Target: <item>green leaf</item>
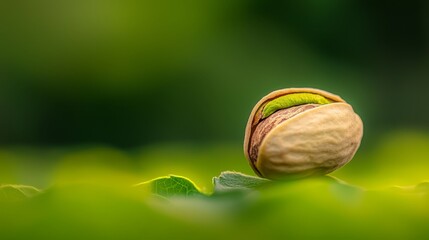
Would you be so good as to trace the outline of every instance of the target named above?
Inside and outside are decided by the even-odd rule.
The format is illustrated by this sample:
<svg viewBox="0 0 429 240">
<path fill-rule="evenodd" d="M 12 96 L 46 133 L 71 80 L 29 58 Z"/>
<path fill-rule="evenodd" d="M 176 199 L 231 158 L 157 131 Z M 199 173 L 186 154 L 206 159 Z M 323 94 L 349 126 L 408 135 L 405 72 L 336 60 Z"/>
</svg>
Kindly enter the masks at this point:
<svg viewBox="0 0 429 240">
<path fill-rule="evenodd" d="M 8 184 L 6 185 L 0 185 L 0 200 L 19 200 L 29 198 L 34 196 L 40 193 L 40 190 L 32 186 L 20 185 L 16 185 Z"/>
<path fill-rule="evenodd" d="M 216 193 L 228 192 L 239 191 L 246 191 L 254 189 L 264 184 L 271 182 L 270 180 L 243 174 L 238 172 L 225 171 L 221 173 L 219 177 L 213 177 L 214 191 Z"/>
<path fill-rule="evenodd" d="M 177 196 L 186 196 L 184 197 L 199 195 L 206 195 L 189 179 L 183 176 L 169 175 L 170 176 L 161 177 L 145 182 L 136 185 L 136 187 L 142 187 L 142 189 L 147 190 L 152 193 L 167 198 Z M 217 177 L 213 177 L 214 194 L 230 192 L 237 192 L 250 191 L 264 184 L 271 182 L 270 180 L 253 176 L 247 175 L 238 172 L 224 171 Z"/>
<path fill-rule="evenodd" d="M 187 178 L 182 176 L 168 175 L 170 176 L 161 177 L 136 185 L 139 186 L 149 186 L 152 193 L 166 198 L 170 197 L 179 196 L 188 196 L 201 195 L 203 194 L 193 182 Z"/>
</svg>

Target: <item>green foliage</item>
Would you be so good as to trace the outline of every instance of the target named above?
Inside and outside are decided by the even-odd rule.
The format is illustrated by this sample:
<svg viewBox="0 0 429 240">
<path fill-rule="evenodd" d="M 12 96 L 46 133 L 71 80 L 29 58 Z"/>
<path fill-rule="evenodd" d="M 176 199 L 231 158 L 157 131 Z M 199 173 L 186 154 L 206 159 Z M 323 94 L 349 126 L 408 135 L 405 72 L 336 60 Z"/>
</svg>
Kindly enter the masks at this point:
<svg viewBox="0 0 429 240">
<path fill-rule="evenodd" d="M 196 186 L 194 182 L 187 178 L 180 176 L 170 175 L 163 177 L 159 177 L 149 181 L 140 183 L 135 186 L 138 188 L 142 188 L 156 195 L 167 198 L 172 197 L 188 197 L 197 195 L 208 196 L 208 194 L 203 192 Z M 226 171 L 221 173 L 218 177 L 213 178 L 214 191 L 213 194 L 220 194 L 232 192 L 251 191 L 272 181 L 266 179 L 252 176 L 237 172 Z"/>
<path fill-rule="evenodd" d="M 199 189 L 195 185 L 192 181 L 184 177 L 171 175 L 166 177 L 160 177 L 144 183 L 137 185 L 138 186 L 147 184 L 150 185 L 151 191 L 155 194 L 164 197 L 185 196 L 189 196 L 201 194 Z"/>
<path fill-rule="evenodd" d="M 222 172 L 219 177 L 213 178 L 214 189 L 215 193 L 229 192 L 234 191 L 244 191 L 254 189 L 265 184 L 269 183 L 271 181 L 266 179 L 247 175 L 237 172 L 232 172 L 228 171 L 226 172 Z"/>
<path fill-rule="evenodd" d="M 427 204 L 429 200 L 428 181 L 413 187 L 370 191 L 351 185 L 329 176 L 291 181 L 271 182 L 237 173 L 223 173 L 214 180 L 216 190 L 220 185 L 229 187 L 227 193 L 222 188 L 221 194 L 202 195 L 191 181 L 183 177 L 173 176 L 156 179 L 145 184 L 151 186 L 156 195 L 161 195 L 168 198 L 154 198 L 138 191 L 144 184 L 135 187 L 120 189 L 88 184 L 80 184 L 50 188 L 27 201 L 18 201 L 0 205 L 2 216 L 0 223 L 2 238 L 26 238 L 30 237 L 48 239 L 92 239 L 96 238 L 113 239 L 118 237 L 130 239 L 148 238 L 153 239 L 177 238 L 182 239 L 231 239 L 243 237 L 247 239 L 291 239 L 327 239 L 379 239 L 385 237 L 392 239 L 423 239 L 429 236 L 426 224 L 429 219 L 429 209 Z M 154 188 L 158 184 L 164 184 L 163 191 L 158 187 Z M 239 179 L 244 180 L 240 185 Z"/>
<path fill-rule="evenodd" d="M 386 137 L 370 151 L 359 152 L 356 158 L 343 169 L 333 173 L 335 177 L 331 176 L 283 181 L 271 181 L 233 171 L 219 173 L 221 168 L 240 169 L 249 169 L 240 152 L 229 146 L 219 146 L 194 148 L 182 145 L 153 147 L 128 153 L 108 148 L 89 148 L 59 151 L 54 154 L 41 154 L 59 159 L 58 163 L 37 174 L 45 176 L 45 180 L 35 184 L 41 191 L 29 186 L 4 184 L 0 190 L 0 239 L 169 239 L 363 239 L 425 239 L 429 237 L 427 225 L 429 218 L 429 181 L 427 155 L 427 135 L 410 132 L 396 132 Z M 18 179 L 25 173 L 32 173 L 28 170 L 18 171 L 29 162 L 24 160 L 22 166 L 17 163 L 27 154 L 18 154 L 19 150 L 3 150 L 3 158 L 0 164 L 5 163 L 17 182 L 26 183 L 29 178 Z M 41 151 L 35 151 L 32 157 L 37 158 Z M 143 159 L 141 165 L 137 160 Z"/>
</svg>

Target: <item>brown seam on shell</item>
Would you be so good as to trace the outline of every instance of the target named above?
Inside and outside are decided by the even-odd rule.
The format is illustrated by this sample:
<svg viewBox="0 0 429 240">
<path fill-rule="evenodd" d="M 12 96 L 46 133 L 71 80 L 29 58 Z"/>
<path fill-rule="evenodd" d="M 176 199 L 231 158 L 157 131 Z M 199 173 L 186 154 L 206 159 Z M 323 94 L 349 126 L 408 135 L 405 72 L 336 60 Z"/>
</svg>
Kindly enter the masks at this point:
<svg viewBox="0 0 429 240">
<path fill-rule="evenodd" d="M 266 101 L 262 104 L 260 106 L 256 112 L 252 121 L 251 132 L 252 133 L 255 128 L 260 122 L 264 120 L 263 118 L 262 120 L 262 112 L 266 105 L 270 102 L 277 98 L 287 95 L 291 94 L 304 93 L 309 93 L 307 92 L 294 92 L 292 93 L 288 93 L 275 96 L 274 96 L 271 98 L 266 99 Z M 313 93 L 311 94 L 316 94 L 321 96 L 331 101 L 332 102 L 337 102 L 337 101 L 330 98 L 322 95 L 318 93 Z M 305 104 L 300 104 L 303 105 L 307 105 Z M 301 105 L 297 105 L 295 106 L 299 106 Z M 250 138 L 252 137 L 251 135 Z M 294 105 L 293 107 L 295 107 Z M 292 108 L 291 106 L 290 108 Z M 278 109 L 277 111 L 279 111 Z"/>
<path fill-rule="evenodd" d="M 305 105 L 300 105 L 284 109 L 279 110 L 274 113 L 268 117 L 262 120 L 257 124 L 252 132 L 251 138 L 249 142 L 249 157 L 252 163 L 256 163 L 259 151 L 260 146 L 265 137 L 274 127 L 287 120 L 303 112 L 316 107 L 320 104 L 303 104 Z"/>
</svg>

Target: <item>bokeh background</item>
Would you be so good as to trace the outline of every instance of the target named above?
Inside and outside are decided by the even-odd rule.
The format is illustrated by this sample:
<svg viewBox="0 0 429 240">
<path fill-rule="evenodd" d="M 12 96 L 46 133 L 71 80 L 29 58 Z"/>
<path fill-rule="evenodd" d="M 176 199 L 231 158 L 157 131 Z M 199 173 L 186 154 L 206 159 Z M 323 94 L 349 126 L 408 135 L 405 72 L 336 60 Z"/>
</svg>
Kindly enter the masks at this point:
<svg viewBox="0 0 429 240">
<path fill-rule="evenodd" d="M 189 176 L 204 188 L 211 188 L 211 178 L 223 170 L 236 170 L 251 174 L 241 149 L 247 117 L 255 103 L 263 96 L 273 90 L 290 87 L 315 87 L 336 93 L 351 103 L 364 122 L 365 130 L 362 146 L 354 161 L 348 165 L 340 176 L 352 181 L 363 174 L 375 173 L 387 164 L 395 173 L 392 178 L 397 181 L 405 176 L 414 181 L 421 180 L 426 168 L 420 168 L 428 156 L 429 114 L 427 100 L 429 72 L 429 1 L 349 1 L 331 0 L 273 1 L 239 0 L 174 1 L 94 0 L 60 1 L 48 0 L 30 1 L 0 1 L 0 182 L 5 183 L 20 183 L 45 188 L 57 183 L 95 178 L 115 182 L 124 178 L 128 184 L 171 173 Z M 404 173 L 404 162 L 412 168 Z M 118 177 L 111 172 L 124 174 Z"/>
<path fill-rule="evenodd" d="M 160 0 L 79 0 L 69 1 L 47 0 L 0 1 L 0 238 L 13 239 L 257 239 L 428 239 L 429 203 L 429 114 L 428 107 L 429 73 L 429 1 L 311 0 L 288 1 L 270 0 Z M 214 195 L 161 201 L 135 184 L 170 174 L 185 176 L 194 181 L 203 193 L 213 193 L 212 178 L 229 169 L 254 175 L 242 152 L 245 125 L 252 107 L 261 97 L 274 90 L 291 87 L 315 87 L 338 94 L 351 104 L 364 121 L 364 139 L 353 161 L 331 174 L 339 181 L 328 177 L 276 183 L 248 194 Z"/>
</svg>

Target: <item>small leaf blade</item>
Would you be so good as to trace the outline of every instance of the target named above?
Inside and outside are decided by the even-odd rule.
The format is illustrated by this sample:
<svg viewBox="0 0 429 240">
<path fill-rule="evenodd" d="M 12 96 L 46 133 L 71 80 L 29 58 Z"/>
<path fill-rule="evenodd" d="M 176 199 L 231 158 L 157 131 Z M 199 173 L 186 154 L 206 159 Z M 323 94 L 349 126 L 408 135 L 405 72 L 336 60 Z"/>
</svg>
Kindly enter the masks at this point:
<svg viewBox="0 0 429 240">
<path fill-rule="evenodd" d="M 204 195 L 193 182 L 189 179 L 185 177 L 173 175 L 161 177 L 136 185 L 139 186 L 149 186 L 151 192 L 157 195 L 168 198 L 178 196 L 186 196 L 184 197 L 199 195 Z"/>
<path fill-rule="evenodd" d="M 253 176 L 243 174 L 243 173 L 228 171 L 220 173 L 219 177 L 213 177 L 214 191 L 215 193 L 219 193 L 239 191 L 248 191 L 254 189 L 270 182 L 270 180 Z"/>
<path fill-rule="evenodd" d="M 21 200 L 33 197 L 41 192 L 40 190 L 32 186 L 21 185 L 7 184 L 5 185 L 0 185 L 0 200 L 12 201 Z"/>
</svg>

